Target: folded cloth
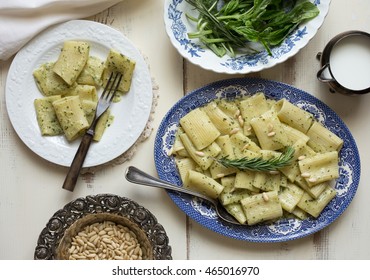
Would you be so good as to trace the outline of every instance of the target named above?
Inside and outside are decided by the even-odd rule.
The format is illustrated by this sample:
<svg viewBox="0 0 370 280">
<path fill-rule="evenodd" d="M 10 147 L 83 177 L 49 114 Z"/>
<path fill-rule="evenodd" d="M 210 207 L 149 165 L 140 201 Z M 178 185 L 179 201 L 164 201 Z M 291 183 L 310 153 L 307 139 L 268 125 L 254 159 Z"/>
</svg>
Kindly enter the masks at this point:
<svg viewBox="0 0 370 280">
<path fill-rule="evenodd" d="M 98 13 L 116 4 L 123 0 L 10 0 L 0 0 L 0 60 L 7 60 L 27 43 L 31 39 L 37 34 L 51 25 L 74 19 L 84 18 Z"/>
</svg>

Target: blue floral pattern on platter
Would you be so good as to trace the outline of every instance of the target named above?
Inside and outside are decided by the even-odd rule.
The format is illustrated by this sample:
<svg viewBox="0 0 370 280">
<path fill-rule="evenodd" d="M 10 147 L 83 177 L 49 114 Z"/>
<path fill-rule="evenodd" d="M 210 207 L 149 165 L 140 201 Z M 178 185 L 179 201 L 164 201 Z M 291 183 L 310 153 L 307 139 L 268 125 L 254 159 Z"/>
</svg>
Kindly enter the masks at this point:
<svg viewBox="0 0 370 280">
<path fill-rule="evenodd" d="M 314 36 L 318 29 L 322 24 L 328 12 L 330 0 L 314 0 L 313 3 L 319 8 L 320 12 L 319 16 L 306 23 L 301 25 L 285 39 L 281 45 L 272 48 L 272 55 L 269 55 L 265 49 L 252 54 L 240 54 L 235 57 L 231 57 L 227 56 L 220 58 L 215 55 L 196 39 L 189 39 L 187 33 L 195 30 L 195 28 L 184 15 L 188 13 L 193 15 L 197 14 L 185 0 L 165 0 L 165 15 L 166 30 L 173 44 L 183 56 L 192 62 L 206 69 L 212 70 L 216 72 L 235 73 L 246 73 L 259 71 L 265 68 L 271 67 L 278 63 L 282 62 L 295 54 L 308 43 L 309 40 Z"/>
<path fill-rule="evenodd" d="M 215 82 L 191 92 L 176 103 L 165 116 L 160 125 L 156 135 L 154 151 L 155 163 L 159 178 L 181 187 L 181 181 L 173 157 L 167 155 L 174 142 L 176 132 L 181 118 L 190 111 L 207 103 L 217 98 L 232 99 L 245 96 L 249 96 L 262 91 L 268 98 L 276 100 L 284 98 L 301 108 L 313 114 L 319 122 L 345 141 L 339 155 L 340 176 L 336 181 L 334 186 L 337 191 L 337 196 L 330 202 L 317 219 L 311 218 L 300 220 L 292 218 L 279 220 L 273 223 L 253 226 L 233 225 L 225 223 L 218 218 L 213 207 L 200 199 L 183 194 L 172 192 L 167 192 L 178 207 L 192 219 L 209 229 L 232 238 L 253 242 L 281 242 L 301 238 L 314 233 L 328 226 L 341 215 L 351 202 L 357 190 L 360 178 L 360 159 L 356 143 L 350 131 L 337 114 L 319 99 L 299 89 L 283 83 L 257 78 L 235 78 Z"/>
</svg>

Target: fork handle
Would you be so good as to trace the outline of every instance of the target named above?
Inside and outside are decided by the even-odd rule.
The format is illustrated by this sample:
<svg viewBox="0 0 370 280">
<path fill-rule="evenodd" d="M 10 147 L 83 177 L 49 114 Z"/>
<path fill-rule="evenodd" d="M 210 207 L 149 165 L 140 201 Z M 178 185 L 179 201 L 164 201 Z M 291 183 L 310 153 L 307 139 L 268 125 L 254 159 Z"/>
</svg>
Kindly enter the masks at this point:
<svg viewBox="0 0 370 280">
<path fill-rule="evenodd" d="M 93 138 L 92 134 L 86 133 L 83 137 L 71 165 L 64 182 L 63 185 L 63 189 L 73 192 L 74 189 L 82 167 L 83 163 L 85 159 L 91 143 Z"/>
</svg>

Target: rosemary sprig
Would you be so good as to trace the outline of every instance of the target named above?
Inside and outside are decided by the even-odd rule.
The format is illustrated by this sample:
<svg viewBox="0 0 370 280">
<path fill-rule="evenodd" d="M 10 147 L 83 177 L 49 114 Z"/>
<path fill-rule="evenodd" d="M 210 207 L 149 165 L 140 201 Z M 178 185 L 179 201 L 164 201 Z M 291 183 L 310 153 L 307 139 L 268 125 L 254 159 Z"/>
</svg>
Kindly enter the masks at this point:
<svg viewBox="0 0 370 280">
<path fill-rule="evenodd" d="M 275 171 L 290 164 L 295 152 L 294 148 L 290 147 L 287 147 L 285 152 L 279 156 L 271 158 L 266 160 L 261 157 L 249 159 L 250 158 L 232 159 L 232 160 L 225 157 L 220 158 L 215 160 L 221 164 L 226 167 L 232 167 L 236 168 L 240 170 L 265 171 Z"/>
</svg>

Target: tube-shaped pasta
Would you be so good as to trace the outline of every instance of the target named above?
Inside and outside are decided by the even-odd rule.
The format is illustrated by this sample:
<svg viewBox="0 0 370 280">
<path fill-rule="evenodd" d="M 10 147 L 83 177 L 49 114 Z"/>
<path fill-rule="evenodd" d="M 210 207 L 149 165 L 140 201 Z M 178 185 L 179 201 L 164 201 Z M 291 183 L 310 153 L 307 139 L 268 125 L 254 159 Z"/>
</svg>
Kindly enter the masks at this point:
<svg viewBox="0 0 370 280">
<path fill-rule="evenodd" d="M 34 79 L 35 77 L 36 84 L 41 93 L 45 96 L 58 95 L 64 95 L 69 93 L 73 89 L 76 84 L 70 86 L 59 76 L 53 71 L 54 62 L 49 62 L 43 64 L 36 69 L 33 73 Z"/>
<path fill-rule="evenodd" d="M 218 107 L 226 114 L 230 117 L 232 118 L 236 118 L 238 116 L 239 112 L 239 108 L 234 100 L 218 99 L 217 102 Z"/>
<path fill-rule="evenodd" d="M 182 133 L 181 135 L 180 133 L 180 138 L 189 156 L 204 170 L 208 169 L 212 164 L 213 162 L 213 158 L 217 156 L 220 152 L 221 150 L 219 146 L 214 142 L 210 144 L 207 148 L 200 151 L 196 149 L 189 137 L 186 133 Z"/>
<path fill-rule="evenodd" d="M 69 85 L 75 83 L 79 75 L 82 71 L 89 57 L 90 46 L 87 42 L 75 41 L 65 41 L 62 48 L 61 52 L 58 58 L 53 67 L 53 71 L 57 74 Z"/>
<path fill-rule="evenodd" d="M 104 112 L 102 116 L 99 118 L 95 128 L 95 131 L 93 139 L 95 141 L 100 141 L 106 129 L 112 121 L 111 113 L 109 109 L 108 110 Z"/>
<path fill-rule="evenodd" d="M 302 173 L 301 172 L 299 168 L 298 163 L 299 162 L 295 161 L 290 165 L 279 169 L 279 171 L 287 177 L 290 182 L 294 182 L 297 177 L 298 176 Z"/>
<path fill-rule="evenodd" d="M 287 140 L 288 140 L 287 144 L 290 145 L 291 145 L 300 140 L 304 141 L 304 143 L 307 143 L 309 141 L 309 137 L 307 135 L 300 131 L 290 126 L 283 123 L 281 124 L 284 130 L 284 131 L 287 135 Z"/>
<path fill-rule="evenodd" d="M 275 105 L 277 112 L 278 118 L 284 123 L 304 133 L 306 133 L 312 124 L 313 120 L 313 115 L 310 113 L 289 102 L 285 98 L 278 101 Z"/>
<path fill-rule="evenodd" d="M 221 134 L 222 135 L 228 135 L 233 129 L 240 128 L 238 121 L 233 118 L 229 116 L 218 107 L 215 101 L 213 101 L 208 104 L 201 109 L 209 116 L 209 117 L 212 122 Z"/>
<path fill-rule="evenodd" d="M 223 157 L 227 157 L 230 159 L 235 159 L 234 147 L 230 139 L 229 135 L 222 135 L 216 139 L 216 143 L 218 144 L 221 149 L 221 154 L 219 154 Z"/>
<path fill-rule="evenodd" d="M 253 182 L 253 186 L 258 189 L 264 191 L 275 191 L 279 190 L 280 187 L 281 177 L 280 173 L 275 174 L 271 174 L 267 172 L 256 172 L 254 178 Z"/>
<path fill-rule="evenodd" d="M 253 225 L 258 223 L 275 219 L 282 217 L 283 213 L 283 210 L 279 201 L 278 195 L 278 191 L 272 191 L 266 192 L 260 194 L 256 194 L 248 197 L 241 200 L 241 205 L 243 206 L 245 215 L 246 215 L 248 225 Z"/>
<path fill-rule="evenodd" d="M 261 92 L 253 95 L 241 101 L 239 106 L 240 108 L 241 116 L 243 117 L 244 123 L 245 126 L 244 131 L 250 131 L 250 121 L 254 118 L 259 116 L 269 110 L 270 108 L 266 100 L 266 99 L 265 95 Z"/>
<path fill-rule="evenodd" d="M 325 182 L 317 184 L 313 186 L 309 186 L 306 181 L 303 177 L 299 175 L 299 176 L 296 177 L 295 182 L 298 186 L 299 186 L 312 197 L 316 199 L 317 198 L 318 198 L 321 193 L 325 190 L 328 185 L 328 182 Z"/>
<path fill-rule="evenodd" d="M 223 191 L 221 193 L 218 198 L 220 200 L 221 204 L 225 206 L 226 205 L 238 202 L 242 199 L 249 196 L 249 191 L 242 189 L 238 190 L 234 188 L 235 176 L 229 176 L 221 178 L 221 183 L 224 187 Z"/>
<path fill-rule="evenodd" d="M 288 183 L 288 179 L 285 175 L 281 174 L 280 179 L 280 187 L 282 188 L 286 187 Z"/>
<path fill-rule="evenodd" d="M 343 145 L 343 140 L 319 123 L 316 120 L 308 131 L 306 135 L 310 137 L 310 139 L 307 144 L 315 151 L 318 152 L 339 151 Z"/>
<path fill-rule="evenodd" d="M 119 86 L 118 91 L 125 93 L 129 91 L 131 87 L 132 79 L 136 65 L 135 61 L 113 49 L 111 49 L 106 59 L 105 64 L 105 68 L 102 75 L 103 85 L 106 84 L 112 72 L 120 72 L 123 76 Z"/>
<path fill-rule="evenodd" d="M 195 161 L 190 158 L 175 158 L 175 163 L 179 172 L 180 176 L 181 179 L 184 187 L 186 187 L 188 186 L 187 179 L 187 174 L 189 170 L 195 170 L 197 167 L 197 163 L 196 165 Z"/>
<path fill-rule="evenodd" d="M 57 100 L 52 103 L 55 110 L 56 115 L 61 126 L 64 132 L 66 137 L 69 141 L 73 141 L 84 133 L 89 126 L 89 124 L 85 116 L 85 114 L 81 104 L 80 98 L 77 96 L 69 96 Z"/>
<path fill-rule="evenodd" d="M 224 206 L 228 213 L 232 215 L 240 224 L 245 224 L 247 220 L 246 216 L 245 216 L 243 208 L 241 204 L 239 203 L 232 203 Z"/>
<path fill-rule="evenodd" d="M 216 200 L 221 193 L 224 188 L 224 186 L 223 186 L 215 180 L 210 177 L 209 177 L 202 173 L 193 170 L 189 170 L 187 175 L 187 179 L 186 180 L 188 188 L 192 189 L 197 192 L 202 193 Z"/>
<path fill-rule="evenodd" d="M 253 185 L 256 173 L 257 172 L 247 170 L 245 171 L 239 171 L 237 172 L 235 177 L 234 188 L 237 189 L 244 189 L 249 190 L 249 191 L 258 193 L 259 191 L 260 190 Z"/>
<path fill-rule="evenodd" d="M 279 169 L 289 180 L 290 182 L 294 182 L 296 177 L 300 175 L 302 173 L 301 172 L 298 165 L 298 160 L 301 156 L 306 157 L 305 151 L 306 152 L 305 146 L 306 148 L 307 144 L 306 146 L 306 140 L 301 138 L 293 144 L 292 147 L 294 149 L 294 153 L 291 164 L 285 167 Z"/>
<path fill-rule="evenodd" d="M 102 84 L 102 79 L 101 81 L 103 71 L 104 69 L 104 63 L 100 58 L 93 56 L 89 56 L 89 57 L 82 71 L 78 77 L 76 82 L 79 84 L 97 86 L 101 86 Z"/>
<path fill-rule="evenodd" d="M 294 184 L 290 183 L 288 183 L 288 185 L 284 188 L 282 190 L 279 194 L 279 199 L 283 209 L 288 212 L 291 213 L 294 209 L 302 197 L 305 191 L 301 189 L 301 188 Z"/>
<path fill-rule="evenodd" d="M 298 207 L 314 217 L 317 218 L 330 201 L 336 196 L 336 192 L 334 188 L 327 186 L 326 188 L 320 195 L 317 199 L 313 199 L 308 193 L 304 193 L 301 199 L 297 205 Z"/>
<path fill-rule="evenodd" d="M 63 133 L 63 129 L 60 125 L 54 110 L 52 103 L 53 102 L 61 98 L 60 94 L 59 96 L 50 96 L 34 100 L 34 104 L 36 112 L 37 119 L 42 135 L 45 136 L 45 135 L 50 136 L 59 135 Z"/>
<path fill-rule="evenodd" d="M 304 220 L 308 218 L 308 213 L 298 207 L 296 207 L 292 210 L 291 214 L 292 214 L 296 217 L 301 220 Z"/>
<path fill-rule="evenodd" d="M 262 149 L 259 146 L 248 137 L 246 136 L 241 132 L 238 132 L 230 136 L 230 140 L 232 144 L 235 148 L 235 153 L 236 157 L 242 157 L 250 155 L 251 154 L 245 151 L 258 152 Z"/>
<path fill-rule="evenodd" d="M 304 177 L 307 183 L 310 187 L 323 182 L 338 178 L 339 176 L 338 153 L 334 151 L 330 152 L 316 154 L 315 156 L 306 158 L 298 162 L 302 177 Z"/>
<path fill-rule="evenodd" d="M 95 117 L 97 103 L 96 101 L 86 100 L 81 100 L 81 104 L 85 114 L 85 116 L 90 126 L 93 121 Z"/>
<path fill-rule="evenodd" d="M 201 150 L 208 146 L 213 142 L 220 136 L 220 133 L 211 121 L 207 114 L 198 108 L 196 108 L 184 116 L 180 119 L 180 123 L 185 132 L 193 143 L 197 150 Z"/>
<path fill-rule="evenodd" d="M 97 93 L 96 88 L 95 86 L 87 85 L 78 85 L 72 89 L 68 94 L 64 94 L 67 95 L 77 95 L 79 96 L 81 100 L 88 100 L 96 102 L 98 101 L 98 97 Z"/>
<path fill-rule="evenodd" d="M 237 168 L 231 167 L 226 167 L 216 161 L 215 160 L 209 168 L 210 173 L 212 178 L 215 179 L 222 178 L 229 175 L 236 173 L 238 171 Z"/>
<path fill-rule="evenodd" d="M 252 119 L 250 123 L 258 139 L 260 145 L 262 149 L 271 150 L 278 150 L 288 145 L 289 141 L 280 121 L 277 116 L 276 111 L 270 110 L 263 114 L 258 117 Z"/>
<path fill-rule="evenodd" d="M 330 181 L 339 177 L 338 152 L 342 142 L 335 139 L 331 142 L 327 139 L 320 146 L 336 146 L 335 151 L 316 152 L 315 139 L 321 131 L 315 129 L 316 123 L 312 126 L 312 115 L 299 108 L 295 109 L 292 104 L 284 100 L 278 102 L 274 100 L 266 100 L 264 94 L 260 93 L 242 100 L 216 100 L 203 107 L 194 110 L 193 115 L 188 114 L 180 120 L 180 126 L 175 141 L 172 154 L 177 156 L 184 151 L 184 155 L 189 158 L 176 159 L 176 163 L 185 186 L 219 200 L 226 210 L 242 224 L 254 225 L 261 222 L 274 221 L 282 217 L 305 219 L 310 216 L 317 217 L 323 209 L 335 195 L 335 190 L 330 187 Z M 225 167 L 215 159 L 225 157 L 232 161 L 245 158 L 250 159 L 260 158 L 264 160 L 276 159 L 284 154 L 282 150 L 288 146 L 295 150 L 290 164 L 276 171 L 267 172 L 246 170 L 240 170 L 235 167 Z M 245 119 L 250 128 L 247 135 L 240 129 L 245 123 Z M 304 133 L 308 127 L 312 128 L 311 134 L 313 139 Z M 193 162 L 187 167 L 182 167 L 182 160 Z M 199 149 L 194 145 L 199 142 L 205 148 Z M 333 138 L 326 131 L 322 131 L 329 138 Z"/>
<path fill-rule="evenodd" d="M 226 176 L 228 177 L 224 177 L 220 179 L 221 183 L 225 188 L 224 188 L 223 192 L 227 190 L 226 189 L 231 192 L 232 190 L 233 192 L 234 188 L 235 176 Z"/>
</svg>

